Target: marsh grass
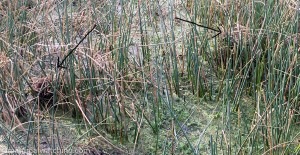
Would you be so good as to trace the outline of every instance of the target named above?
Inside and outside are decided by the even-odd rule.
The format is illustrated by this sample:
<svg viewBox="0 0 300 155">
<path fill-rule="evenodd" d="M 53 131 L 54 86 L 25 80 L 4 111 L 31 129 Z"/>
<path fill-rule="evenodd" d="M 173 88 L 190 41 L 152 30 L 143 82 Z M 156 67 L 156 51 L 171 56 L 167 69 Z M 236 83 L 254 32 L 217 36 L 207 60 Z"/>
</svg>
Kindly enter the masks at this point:
<svg viewBox="0 0 300 155">
<path fill-rule="evenodd" d="M 130 1 L 116 0 L 94 1 L 86 0 L 70 1 L 66 0 L 32 1 L 13 0 L 0 2 L 0 50 L 1 138 L 1 151 L 25 149 L 26 152 L 36 150 L 38 154 L 48 149 L 80 149 L 97 154 L 101 153 L 140 154 L 152 153 L 157 154 L 298 154 L 300 149 L 299 138 L 299 97 L 300 91 L 299 68 L 299 3 L 295 1 L 219 1 L 215 0 L 209 1 Z M 62 65 L 67 68 L 57 68 L 57 59 L 62 60 L 67 54 L 91 28 L 95 23 L 97 26 Z M 220 27 L 222 34 L 213 39 L 214 32 L 174 19 L 176 17 L 182 18 L 215 28 Z"/>
</svg>

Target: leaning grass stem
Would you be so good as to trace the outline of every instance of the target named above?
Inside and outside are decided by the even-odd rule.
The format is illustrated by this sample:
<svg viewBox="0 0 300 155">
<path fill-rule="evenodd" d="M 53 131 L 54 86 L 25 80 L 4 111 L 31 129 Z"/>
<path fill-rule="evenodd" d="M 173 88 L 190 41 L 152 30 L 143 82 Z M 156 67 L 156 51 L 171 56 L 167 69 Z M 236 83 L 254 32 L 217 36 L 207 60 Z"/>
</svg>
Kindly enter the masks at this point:
<svg viewBox="0 0 300 155">
<path fill-rule="evenodd" d="M 182 154 L 291 154 L 299 152 L 299 146 L 294 143 L 299 135 L 298 127 L 300 94 L 299 65 L 299 2 L 244 0 L 246 1 L 197 1 L 193 0 L 183 1 L 126 1 L 122 0 L 102 1 L 77 1 L 45 2 L 11 0 L 0 2 L 0 79 L 0 107 L 1 117 L 0 130 L 6 149 L 34 149 L 40 152 L 45 142 L 49 149 L 63 148 L 88 147 L 98 151 L 102 142 L 112 145 L 120 144 L 132 151 L 129 153 Z M 75 137 L 64 136 L 59 125 L 68 123 L 66 117 L 74 118 L 75 130 L 70 126 L 66 131 Z M 206 29 L 174 19 L 174 16 L 203 25 L 207 25 Z M 208 39 L 216 34 L 209 27 L 222 29 L 222 33 L 214 39 Z M 97 24 L 84 36 L 83 31 L 91 24 Z M 113 146 L 115 151 L 125 153 L 122 149 Z M 85 143 L 88 138 L 88 143 L 96 146 L 89 146 Z M 200 137 L 194 138 L 198 132 Z M 61 65 L 67 66 L 64 70 Z M 210 102 L 205 102 L 208 97 Z M 44 106 L 49 103 L 49 107 Z"/>
</svg>

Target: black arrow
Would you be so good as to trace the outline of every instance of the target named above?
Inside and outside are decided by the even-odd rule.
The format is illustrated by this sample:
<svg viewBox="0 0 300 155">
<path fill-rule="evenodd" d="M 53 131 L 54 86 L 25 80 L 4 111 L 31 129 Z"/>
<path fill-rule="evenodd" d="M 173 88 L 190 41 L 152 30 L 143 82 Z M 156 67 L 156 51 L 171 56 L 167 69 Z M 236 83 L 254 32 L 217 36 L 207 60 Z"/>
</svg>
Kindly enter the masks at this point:
<svg viewBox="0 0 300 155">
<path fill-rule="evenodd" d="M 222 32 L 218 26 L 218 29 L 216 29 L 202 25 L 196 23 L 191 21 L 186 20 L 176 17 L 174 18 L 177 19 L 178 19 L 189 23 L 197 25 L 197 26 L 205 28 L 211 30 L 218 32 L 218 33 L 213 36 L 212 38 L 214 38 L 221 34 Z"/>
<path fill-rule="evenodd" d="M 96 23 L 88 33 L 87 31 L 87 33 L 80 41 L 73 49 L 69 51 L 69 53 L 65 56 L 61 62 L 59 62 L 59 56 L 58 59 L 57 64 L 57 68 L 67 68 L 62 66 L 62 65 L 66 59 L 68 57 L 76 50 L 79 45 L 80 44 L 81 44 L 86 37 L 95 29 L 96 25 Z"/>
</svg>

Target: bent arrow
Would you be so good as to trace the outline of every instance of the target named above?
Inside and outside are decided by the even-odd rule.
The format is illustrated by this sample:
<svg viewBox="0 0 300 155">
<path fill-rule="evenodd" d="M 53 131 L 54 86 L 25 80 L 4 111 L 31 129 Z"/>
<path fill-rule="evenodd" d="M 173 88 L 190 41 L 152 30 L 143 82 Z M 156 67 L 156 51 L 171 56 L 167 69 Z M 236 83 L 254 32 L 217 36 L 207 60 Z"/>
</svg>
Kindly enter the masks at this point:
<svg viewBox="0 0 300 155">
<path fill-rule="evenodd" d="M 197 25 L 197 26 L 205 28 L 211 30 L 218 32 L 218 33 L 213 36 L 212 38 L 214 38 L 221 34 L 222 32 L 218 26 L 218 29 L 211 28 L 203 25 L 198 24 L 194 22 L 185 20 L 177 17 L 174 18 L 176 19 L 187 22 L 193 24 Z"/>
</svg>

